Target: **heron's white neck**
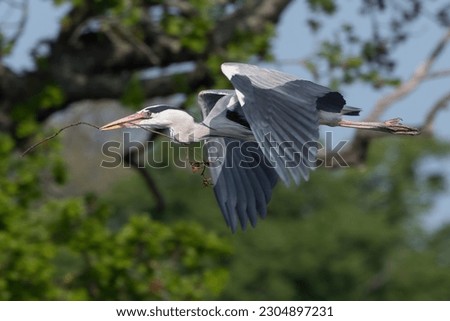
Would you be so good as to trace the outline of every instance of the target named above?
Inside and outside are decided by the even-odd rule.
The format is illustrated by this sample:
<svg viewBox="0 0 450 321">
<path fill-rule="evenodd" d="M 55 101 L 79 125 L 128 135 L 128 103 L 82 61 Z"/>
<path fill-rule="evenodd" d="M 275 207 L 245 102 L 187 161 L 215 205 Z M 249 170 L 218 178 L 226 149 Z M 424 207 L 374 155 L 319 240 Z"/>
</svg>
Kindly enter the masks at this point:
<svg viewBox="0 0 450 321">
<path fill-rule="evenodd" d="M 171 109 L 159 113 L 149 120 L 149 125 L 159 129 L 168 128 L 170 131 L 170 135 L 172 139 L 178 142 L 184 143 L 197 142 L 202 140 L 209 136 L 210 136 L 210 129 L 205 125 L 195 122 L 192 116 L 183 110 Z"/>
<path fill-rule="evenodd" d="M 171 138 L 176 141 L 182 143 L 186 143 L 197 142 L 205 139 L 210 136 L 210 129 L 204 125 L 195 122 L 192 117 L 192 122 L 186 122 L 181 126 L 175 125 L 169 126 L 170 134 Z"/>
</svg>

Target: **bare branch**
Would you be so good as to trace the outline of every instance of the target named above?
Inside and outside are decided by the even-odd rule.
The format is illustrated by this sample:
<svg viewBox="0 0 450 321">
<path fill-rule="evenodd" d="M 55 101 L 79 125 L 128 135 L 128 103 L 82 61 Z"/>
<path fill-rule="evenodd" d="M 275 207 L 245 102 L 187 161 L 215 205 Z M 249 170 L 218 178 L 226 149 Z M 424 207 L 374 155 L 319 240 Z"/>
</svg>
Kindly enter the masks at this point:
<svg viewBox="0 0 450 321">
<path fill-rule="evenodd" d="M 399 119 L 395 119 L 384 122 L 375 121 L 394 103 L 410 93 L 426 79 L 448 76 L 450 71 L 445 71 L 430 73 L 431 68 L 437 59 L 442 53 L 450 40 L 450 30 L 449 28 L 443 37 L 442 37 L 433 49 L 429 56 L 415 71 L 409 80 L 406 81 L 393 92 L 380 99 L 376 104 L 371 114 L 366 118 L 366 122 L 352 122 L 348 125 L 345 120 L 340 126 L 358 128 L 359 129 L 356 133 L 351 143 L 341 156 L 345 161 L 349 165 L 357 166 L 365 163 L 367 157 L 368 149 L 372 140 L 387 134 L 416 135 L 422 131 L 418 129 L 400 124 Z M 433 107 L 430 111 L 422 128 L 423 132 L 429 132 L 436 114 L 447 105 L 450 100 L 450 93 L 440 99 Z M 371 131 L 361 130 L 363 129 L 372 129 Z"/>
<path fill-rule="evenodd" d="M 439 71 L 433 72 L 428 74 L 427 78 L 429 79 L 442 78 L 450 76 L 450 69 L 444 69 Z"/>
<path fill-rule="evenodd" d="M 118 99 L 123 95 L 126 89 L 124 85 L 128 83 L 132 73 L 112 74 L 103 73 L 89 77 L 86 75 L 77 75 L 70 79 L 61 79 L 60 84 L 66 95 L 66 100 L 64 108 L 73 102 L 88 98 L 91 99 L 101 99 L 105 98 Z M 202 70 L 198 68 L 192 71 L 161 76 L 157 78 L 145 79 L 141 81 L 141 88 L 146 97 L 169 96 L 173 94 L 175 88 L 179 87 L 180 81 L 187 83 L 179 93 L 187 93 L 196 90 L 202 84 L 207 84 L 209 79 L 206 70 Z M 53 108 L 42 109 L 38 111 L 37 118 L 40 122 L 44 120 L 56 111 L 63 109 L 58 106 Z"/>
<path fill-rule="evenodd" d="M 388 107 L 408 94 L 414 90 L 427 76 L 432 66 L 450 40 L 450 29 L 448 29 L 444 36 L 440 40 L 436 45 L 429 56 L 416 70 L 409 80 L 405 82 L 401 85 L 393 92 L 380 99 L 375 106 L 371 114 L 366 119 L 371 121 L 379 119 L 381 115 Z"/>
<path fill-rule="evenodd" d="M 28 0 L 23 0 L 21 3 L 17 2 L 6 2 L 10 7 L 21 11 L 21 16 L 18 22 L 14 22 L 14 25 L 17 25 L 15 32 L 11 35 L 7 41 L 7 45 L 13 47 L 23 33 L 26 23 L 28 16 Z"/>
<path fill-rule="evenodd" d="M 438 112 L 447 107 L 450 102 L 450 92 L 448 92 L 448 93 L 441 97 L 433 106 L 430 110 L 426 117 L 423 125 L 422 126 L 422 131 L 426 133 L 431 133 L 433 127 L 434 121 L 438 113 Z"/>
<path fill-rule="evenodd" d="M 122 38 L 123 40 L 127 41 L 134 47 L 138 50 L 145 56 L 146 56 L 151 65 L 160 65 L 160 59 L 156 53 L 151 49 L 151 47 L 137 37 L 119 23 L 114 23 L 113 26 L 114 30 L 112 31 L 114 32 L 106 31 L 107 36 L 111 36 L 112 33 L 116 34 Z"/>
<path fill-rule="evenodd" d="M 60 134 L 63 131 L 69 128 L 74 127 L 80 125 L 86 125 L 92 127 L 96 129 L 101 129 L 97 126 L 86 122 L 80 121 L 81 122 L 74 123 L 63 127 L 53 134 L 43 139 L 32 145 L 28 148 L 22 153 L 22 157 L 23 157 L 31 151 L 40 145 L 54 138 Z"/>
<path fill-rule="evenodd" d="M 281 13 L 292 0 L 271 0 L 257 1 L 253 0 L 243 2 L 243 6 L 231 15 L 226 17 L 220 21 L 215 29 L 212 33 L 211 48 L 217 47 L 219 48 L 223 48 L 225 44 L 229 42 L 237 30 L 244 30 L 247 32 L 257 33 L 263 31 L 267 26 L 268 22 L 276 23 L 280 17 Z"/>
</svg>

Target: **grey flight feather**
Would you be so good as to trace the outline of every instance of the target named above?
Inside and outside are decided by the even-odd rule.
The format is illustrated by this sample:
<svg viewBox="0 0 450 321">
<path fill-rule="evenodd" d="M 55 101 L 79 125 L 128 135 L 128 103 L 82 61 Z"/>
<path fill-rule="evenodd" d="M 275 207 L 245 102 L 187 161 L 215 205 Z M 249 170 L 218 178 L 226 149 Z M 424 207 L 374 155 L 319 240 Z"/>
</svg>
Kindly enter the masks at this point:
<svg viewBox="0 0 450 321">
<path fill-rule="evenodd" d="M 257 143 L 252 141 L 243 141 L 238 139 L 213 137 L 206 140 L 205 144 L 215 196 L 227 224 L 234 233 L 238 224 L 245 230 L 249 221 L 252 226 L 256 225 L 258 216 L 264 218 L 266 214 L 266 209 L 271 197 L 272 190 L 277 181 L 277 175 L 274 169 L 269 165 Z M 203 91 L 199 95 L 199 104 L 202 110 L 205 124 L 214 126 L 214 119 L 224 119 L 216 116 L 221 113 L 225 113 L 229 110 L 236 112 L 240 107 L 233 90 Z M 235 103 L 229 104 L 233 99 Z"/>
<path fill-rule="evenodd" d="M 292 76 L 276 71 L 243 64 L 227 63 L 222 65 L 222 70 L 234 86 L 240 103 L 256 139 L 260 145 L 263 152 L 285 184 L 289 185 L 292 180 L 297 184 L 308 179 L 310 169 L 314 168 L 316 157 L 316 143 L 319 137 L 319 115 L 316 103 L 318 98 L 322 97 L 331 92 L 329 88 L 318 85 L 309 81 L 299 80 Z"/>
<path fill-rule="evenodd" d="M 203 119 L 205 120 L 215 106 L 219 99 L 225 96 L 232 95 L 236 94 L 234 90 L 219 90 L 212 89 L 208 90 L 205 90 L 201 91 L 198 95 L 198 103 L 200 108 L 202 112 Z"/>
<path fill-rule="evenodd" d="M 211 138 L 206 141 L 206 146 L 208 153 L 208 158 L 210 171 L 214 186 L 214 192 L 218 203 L 224 216 L 226 223 L 234 233 L 238 224 L 245 230 L 248 220 L 253 227 L 256 225 L 258 216 L 262 218 L 266 217 L 266 209 L 271 197 L 273 188 L 277 181 L 278 176 L 274 169 L 267 163 L 261 150 L 256 142 L 243 141 L 230 138 Z"/>
</svg>

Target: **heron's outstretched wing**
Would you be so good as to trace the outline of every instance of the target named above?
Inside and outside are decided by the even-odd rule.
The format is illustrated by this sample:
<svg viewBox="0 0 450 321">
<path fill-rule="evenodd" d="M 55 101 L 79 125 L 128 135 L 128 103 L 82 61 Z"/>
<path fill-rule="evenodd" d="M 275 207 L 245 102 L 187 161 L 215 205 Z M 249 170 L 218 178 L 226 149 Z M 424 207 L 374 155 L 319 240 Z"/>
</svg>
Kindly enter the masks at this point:
<svg viewBox="0 0 450 321">
<path fill-rule="evenodd" d="M 249 222 L 252 226 L 256 225 L 258 215 L 263 219 L 266 215 L 266 209 L 271 197 L 273 188 L 277 181 L 278 175 L 265 158 L 257 142 L 244 142 L 239 140 L 228 138 L 211 138 L 206 141 L 206 148 L 211 176 L 213 182 L 215 195 L 226 222 L 233 232 L 237 229 L 238 222 L 244 230 Z"/>
<path fill-rule="evenodd" d="M 222 70 L 232 83 L 247 120 L 264 154 L 285 184 L 289 185 L 292 179 L 298 185 L 302 179 L 307 180 L 309 176 L 309 172 L 315 165 L 317 148 L 316 143 L 319 137 L 319 110 L 339 113 L 346 102 L 339 93 L 333 92 L 328 88 L 309 81 L 300 80 L 290 75 L 276 71 L 245 64 L 233 63 L 226 63 L 222 65 Z"/>
<path fill-rule="evenodd" d="M 244 230 L 248 223 L 255 227 L 258 216 L 264 218 L 266 214 L 266 209 L 272 194 L 272 190 L 276 183 L 278 175 L 265 158 L 257 142 L 246 142 L 236 139 L 215 137 L 205 140 L 205 147 L 215 196 L 227 224 L 234 233 L 239 223 Z M 233 121 L 245 127 L 248 126 L 234 90 L 206 90 L 199 93 L 199 104 L 202 110 L 205 124 L 210 125 L 218 125 L 217 123 L 223 121 Z M 235 103 L 231 103 L 234 99 Z"/>
</svg>

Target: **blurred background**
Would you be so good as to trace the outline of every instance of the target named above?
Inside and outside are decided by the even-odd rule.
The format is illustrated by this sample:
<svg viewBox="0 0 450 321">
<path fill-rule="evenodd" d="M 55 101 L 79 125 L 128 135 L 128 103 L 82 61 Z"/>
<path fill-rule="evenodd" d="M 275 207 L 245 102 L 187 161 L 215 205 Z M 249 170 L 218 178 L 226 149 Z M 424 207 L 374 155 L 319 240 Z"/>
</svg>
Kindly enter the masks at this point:
<svg viewBox="0 0 450 321">
<path fill-rule="evenodd" d="M 443 0 L 304 0 L 171 0 L 167 1 L 147 0 L 0 0 L 0 300 L 450 300 L 450 109 L 450 3 Z M 260 220 L 256 228 L 232 234 L 226 227 L 210 187 L 205 187 L 200 174 L 174 164 L 174 159 L 187 158 L 161 138 L 138 130 L 130 131 L 133 143 L 125 144 L 122 131 L 106 133 L 84 125 L 71 127 L 22 156 L 26 149 L 71 123 L 86 122 L 99 126 L 150 104 L 164 102 L 181 106 L 200 119 L 195 95 L 205 88 L 230 88 L 219 68 L 224 61 L 248 62 L 280 70 L 341 90 L 349 105 L 364 108 L 361 119 L 380 120 L 401 116 L 404 123 L 422 128 L 422 136 L 398 137 L 324 127 L 322 139 L 332 136 L 333 146 L 345 141 L 342 153 L 349 167 L 323 166 L 312 173 L 309 181 L 298 187 L 277 186 L 265 220 Z M 111 160 L 101 152 L 104 142 L 119 141 L 123 159 L 115 168 L 103 168 L 100 163 Z"/>
</svg>

